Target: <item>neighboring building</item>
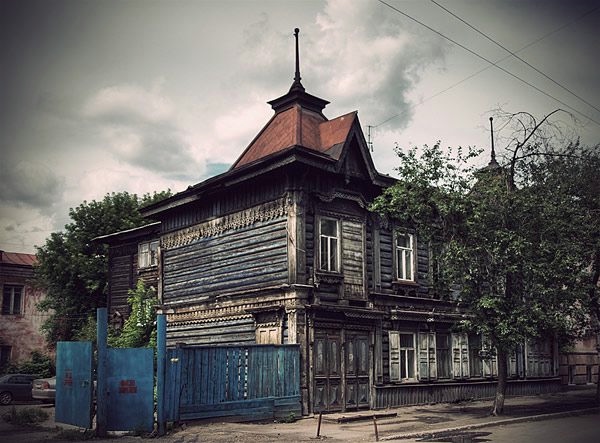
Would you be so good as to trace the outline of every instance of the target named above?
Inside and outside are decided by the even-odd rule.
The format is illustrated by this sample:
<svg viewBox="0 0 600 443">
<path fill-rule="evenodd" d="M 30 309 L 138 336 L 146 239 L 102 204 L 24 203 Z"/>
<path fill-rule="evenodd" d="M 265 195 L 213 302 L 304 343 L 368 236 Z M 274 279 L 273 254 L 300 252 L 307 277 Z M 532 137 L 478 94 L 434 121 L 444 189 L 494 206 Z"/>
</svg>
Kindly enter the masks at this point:
<svg viewBox="0 0 600 443">
<path fill-rule="evenodd" d="M 576 342 L 569 351 L 561 353 L 560 358 L 560 374 L 562 385 L 581 385 L 598 383 L 598 365 L 599 361 L 598 356 L 598 346 L 597 335 L 593 334 Z"/>
<path fill-rule="evenodd" d="M 108 257 L 109 268 L 108 285 L 108 309 L 111 324 L 117 328 L 121 327 L 128 316 L 130 307 L 127 301 L 129 290 L 134 289 L 138 280 L 142 279 L 147 287 L 153 287 L 158 290 L 159 277 L 158 272 L 159 264 L 158 247 L 159 243 L 160 223 L 151 223 L 141 227 L 119 232 L 114 234 L 98 237 L 94 240 L 109 245 Z"/>
<path fill-rule="evenodd" d="M 11 362 L 19 362 L 28 359 L 33 351 L 38 351 L 44 354 L 48 353 L 47 345 L 41 330 L 41 326 L 48 317 L 45 313 L 38 311 L 37 304 L 45 297 L 45 292 L 32 286 L 30 281 L 33 276 L 33 266 L 36 260 L 35 255 L 22 253 L 0 251 L 0 286 L 2 290 L 2 296 L 0 316 L 0 368 Z"/>
<path fill-rule="evenodd" d="M 322 112 L 328 102 L 305 92 L 297 65 L 296 76 L 288 93 L 269 102 L 275 113 L 228 171 L 141 210 L 146 217 L 160 221 L 159 292 L 167 318 L 167 340 L 169 347 L 179 343 L 206 345 L 263 343 L 300 345 L 302 412 L 342 411 L 474 398 L 491 397 L 495 391 L 496 361 L 481 336 L 456 333 L 452 326 L 464 315 L 450 302 L 439 299 L 429 288 L 432 269 L 428 247 L 410 226 L 403 226 L 368 211 L 368 204 L 395 180 L 376 172 L 356 111 L 328 120 Z M 510 359 L 509 394 L 528 394 L 556 390 L 559 386 L 557 349 L 548 342 L 524 347 Z M 118 264 L 112 261 L 111 272 L 114 279 Z M 117 247 L 120 233 L 113 236 Z"/>
</svg>

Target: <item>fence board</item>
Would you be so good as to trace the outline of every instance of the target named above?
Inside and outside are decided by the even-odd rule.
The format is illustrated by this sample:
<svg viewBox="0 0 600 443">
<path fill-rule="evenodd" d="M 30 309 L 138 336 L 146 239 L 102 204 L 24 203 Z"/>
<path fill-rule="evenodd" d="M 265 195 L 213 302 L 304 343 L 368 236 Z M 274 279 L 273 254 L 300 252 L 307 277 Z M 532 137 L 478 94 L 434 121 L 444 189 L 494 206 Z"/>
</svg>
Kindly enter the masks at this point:
<svg viewBox="0 0 600 443">
<path fill-rule="evenodd" d="M 301 414 L 300 394 L 299 345 L 250 345 L 246 346 L 181 347 L 167 350 L 166 384 L 168 387 L 165 400 L 165 411 L 169 420 L 209 418 L 224 416 L 234 417 L 238 420 L 281 417 L 292 413 Z"/>
</svg>

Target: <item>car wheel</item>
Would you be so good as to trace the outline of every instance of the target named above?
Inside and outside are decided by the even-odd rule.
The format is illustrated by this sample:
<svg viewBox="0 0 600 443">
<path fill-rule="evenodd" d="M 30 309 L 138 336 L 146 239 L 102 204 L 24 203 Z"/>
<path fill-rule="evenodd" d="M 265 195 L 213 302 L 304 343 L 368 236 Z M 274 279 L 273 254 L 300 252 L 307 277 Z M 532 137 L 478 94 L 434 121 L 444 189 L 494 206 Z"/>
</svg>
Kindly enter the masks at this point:
<svg viewBox="0 0 600 443">
<path fill-rule="evenodd" d="M 9 392 L 5 391 L 5 392 L 0 393 L 0 404 L 5 405 L 7 405 L 11 403 L 12 399 L 12 394 Z"/>
</svg>

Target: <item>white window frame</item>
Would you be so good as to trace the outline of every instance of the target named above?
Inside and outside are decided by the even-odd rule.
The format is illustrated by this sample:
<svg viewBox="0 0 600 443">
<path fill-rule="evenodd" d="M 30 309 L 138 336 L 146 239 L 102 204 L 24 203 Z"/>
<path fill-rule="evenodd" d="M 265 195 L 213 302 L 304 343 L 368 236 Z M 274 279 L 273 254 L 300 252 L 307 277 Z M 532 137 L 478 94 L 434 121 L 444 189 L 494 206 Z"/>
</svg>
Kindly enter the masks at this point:
<svg viewBox="0 0 600 443">
<path fill-rule="evenodd" d="M 319 243 L 318 248 L 318 269 L 323 272 L 340 273 L 341 271 L 341 256 L 340 252 L 341 248 L 341 221 L 338 219 L 330 217 L 319 217 L 318 222 Z M 322 221 L 327 221 L 334 222 L 336 226 L 336 236 L 327 235 L 322 233 Z M 331 252 L 332 244 L 335 240 L 335 263 L 332 263 L 332 256 Z M 323 256 L 324 240 L 327 250 L 326 258 L 326 263 L 323 263 Z"/>
<path fill-rule="evenodd" d="M 415 266 L 416 260 L 415 261 L 416 252 L 415 243 L 415 238 L 414 234 L 401 231 L 399 231 L 394 234 L 394 249 L 395 271 L 397 280 L 415 282 Z M 407 237 L 409 245 L 408 247 L 398 245 L 398 241 L 399 237 Z M 407 263 L 410 263 L 410 270 L 407 269 Z"/>
<path fill-rule="evenodd" d="M 2 290 L 2 302 L 0 314 L 4 315 L 23 315 L 24 297 L 25 293 L 23 285 L 13 284 L 4 284 Z M 18 301 L 19 302 L 15 303 L 15 290 L 18 289 L 19 293 Z M 8 308 L 6 308 L 5 303 L 7 298 L 6 295 L 8 295 Z"/>
<path fill-rule="evenodd" d="M 390 381 L 395 382 L 410 382 L 417 381 L 417 351 L 416 334 L 412 332 L 398 331 L 388 331 L 389 339 L 389 353 L 390 375 Z M 410 335 L 412 338 L 412 347 L 402 347 L 400 337 L 404 335 Z M 412 365 L 409 356 L 412 353 Z M 403 378 L 403 369 L 405 375 Z"/>
<path fill-rule="evenodd" d="M 142 269 L 154 267 L 158 266 L 158 256 L 159 240 L 153 240 L 139 243 L 138 248 L 138 269 Z"/>
</svg>

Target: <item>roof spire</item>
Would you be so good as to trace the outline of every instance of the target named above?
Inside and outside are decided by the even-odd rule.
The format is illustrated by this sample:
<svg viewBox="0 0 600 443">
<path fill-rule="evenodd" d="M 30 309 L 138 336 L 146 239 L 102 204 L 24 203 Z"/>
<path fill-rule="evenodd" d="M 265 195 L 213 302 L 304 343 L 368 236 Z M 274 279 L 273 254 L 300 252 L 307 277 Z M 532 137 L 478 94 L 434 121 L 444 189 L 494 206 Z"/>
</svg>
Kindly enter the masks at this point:
<svg viewBox="0 0 600 443">
<path fill-rule="evenodd" d="M 494 143 L 493 121 L 493 116 L 489 118 L 490 123 L 491 145 L 491 157 L 490 161 L 488 165 L 488 169 L 496 168 L 500 167 L 496 159 Z"/>
<path fill-rule="evenodd" d="M 304 87 L 301 83 L 300 69 L 299 52 L 299 28 L 294 28 L 295 44 L 295 72 L 294 81 L 289 91 L 299 89 L 304 91 Z"/>
</svg>

